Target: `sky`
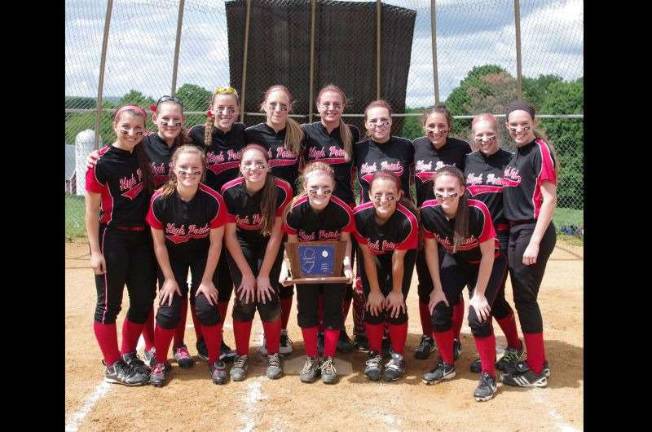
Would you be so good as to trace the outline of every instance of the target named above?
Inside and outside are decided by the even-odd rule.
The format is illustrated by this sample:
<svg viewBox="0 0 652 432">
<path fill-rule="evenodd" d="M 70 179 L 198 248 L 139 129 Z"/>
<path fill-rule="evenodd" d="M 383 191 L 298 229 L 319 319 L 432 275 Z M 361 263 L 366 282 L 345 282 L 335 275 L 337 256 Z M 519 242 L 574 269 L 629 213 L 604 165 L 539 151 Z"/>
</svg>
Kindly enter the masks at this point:
<svg viewBox="0 0 652 432">
<path fill-rule="evenodd" d="M 114 0 L 104 82 L 104 97 L 121 96 L 133 88 L 155 98 L 170 92 L 179 0 Z M 474 66 L 497 63 L 516 77 L 516 60 L 513 0 L 437 0 L 437 59 L 440 100 L 444 100 Z M 556 74 L 569 81 L 583 76 L 583 0 L 520 0 L 523 76 L 536 77 L 541 74 Z M 209 90 L 229 82 L 228 43 L 224 2 L 217 0 L 186 0 L 185 4 L 177 87 L 184 83 L 197 84 Z M 67 96 L 96 96 L 107 0 L 66 0 L 65 54 L 66 62 L 65 83 Z M 414 31 L 406 99 L 407 107 L 419 107 L 434 103 L 433 66 L 432 58 L 430 0 L 389 0 L 384 3 L 417 11 Z M 375 77 L 370 74 L 370 85 L 375 85 Z"/>
</svg>

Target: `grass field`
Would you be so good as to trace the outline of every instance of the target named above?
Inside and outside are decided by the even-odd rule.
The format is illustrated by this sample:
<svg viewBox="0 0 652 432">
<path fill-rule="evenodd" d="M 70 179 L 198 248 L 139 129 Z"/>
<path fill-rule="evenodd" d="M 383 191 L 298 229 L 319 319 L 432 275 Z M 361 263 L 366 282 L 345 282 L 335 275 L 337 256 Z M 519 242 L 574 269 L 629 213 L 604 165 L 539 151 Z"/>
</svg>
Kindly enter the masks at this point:
<svg viewBox="0 0 652 432">
<path fill-rule="evenodd" d="M 84 220 L 84 198 L 81 196 L 74 196 L 65 194 L 65 234 L 66 240 L 70 240 L 86 236 Z M 553 219 L 558 232 L 561 227 L 574 225 L 576 227 L 583 226 L 583 210 L 579 210 L 566 208 L 556 208 Z M 573 236 L 563 236 L 571 241 L 583 243 L 581 238 Z"/>
</svg>

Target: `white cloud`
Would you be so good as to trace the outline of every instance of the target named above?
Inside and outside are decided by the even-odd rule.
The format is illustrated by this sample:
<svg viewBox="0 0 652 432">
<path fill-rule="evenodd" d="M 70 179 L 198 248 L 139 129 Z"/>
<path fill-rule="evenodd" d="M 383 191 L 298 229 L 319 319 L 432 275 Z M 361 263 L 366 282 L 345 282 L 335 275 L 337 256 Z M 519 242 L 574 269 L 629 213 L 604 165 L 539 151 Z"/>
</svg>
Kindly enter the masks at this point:
<svg viewBox="0 0 652 432">
<path fill-rule="evenodd" d="M 154 97 L 170 91 L 178 6 L 177 0 L 122 0 L 115 3 L 105 77 L 105 96 L 120 96 L 132 88 Z M 516 76 L 512 0 L 438 0 L 438 60 L 440 99 L 444 100 L 474 66 L 491 63 L 500 65 Z M 583 47 L 583 0 L 522 0 L 521 4 L 523 56 L 523 74 L 530 77 L 554 73 L 566 79 L 575 79 L 583 75 L 582 53 Z M 209 89 L 229 82 L 228 43 L 224 2 L 209 0 L 186 0 L 177 85 L 192 83 Z M 96 96 L 106 3 L 90 0 L 66 0 L 66 95 Z M 387 3 L 417 10 L 406 101 L 408 106 L 430 105 L 434 100 L 429 0 L 393 0 Z"/>
</svg>

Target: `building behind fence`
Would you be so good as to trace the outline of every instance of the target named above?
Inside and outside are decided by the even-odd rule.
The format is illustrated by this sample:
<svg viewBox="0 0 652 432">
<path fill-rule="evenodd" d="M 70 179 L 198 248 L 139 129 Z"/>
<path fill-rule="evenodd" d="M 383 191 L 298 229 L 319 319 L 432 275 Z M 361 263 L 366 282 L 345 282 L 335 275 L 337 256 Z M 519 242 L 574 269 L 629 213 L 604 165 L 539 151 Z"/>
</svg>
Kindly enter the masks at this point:
<svg viewBox="0 0 652 432">
<path fill-rule="evenodd" d="M 522 95 L 525 79 L 552 74 L 571 82 L 584 75 L 581 57 L 583 32 L 582 0 L 399 0 L 366 2 L 318 0 L 238 0 L 223 2 L 212 0 L 66 0 L 66 194 L 83 194 L 76 176 L 81 163 L 69 160 L 76 153 L 69 148 L 82 130 L 98 130 L 107 143 L 115 139 L 110 123 L 112 108 L 125 101 L 146 107 L 161 95 L 177 93 L 184 100 L 188 126 L 204 122 L 210 92 L 217 86 L 231 84 L 239 90 L 246 108 L 245 122 L 252 125 L 265 119 L 255 108 L 262 98 L 261 88 L 276 83 L 255 77 L 270 76 L 301 94 L 294 114 L 299 122 L 316 121 L 313 101 L 318 88 L 333 81 L 355 96 L 346 112 L 346 120 L 361 126 L 362 109 L 371 98 L 396 98 L 395 134 L 415 138 L 407 129 L 414 109 L 446 101 L 469 72 L 482 65 L 498 65 L 509 75 L 503 97 Z M 555 112 L 538 111 L 543 115 L 543 125 L 562 160 L 559 189 L 559 207 L 583 210 L 583 108 L 581 104 L 572 108 L 562 107 Z M 461 108 L 454 112 L 461 127 L 455 132 L 462 138 L 469 140 L 468 117 L 475 113 Z M 338 70 L 327 67 L 343 60 L 347 63 L 346 82 L 338 82 Z M 501 97 L 492 95 L 496 100 L 487 102 L 488 109 L 500 115 Z M 404 59 L 409 59 L 409 70 L 396 75 L 392 68 L 399 71 Z M 338 30 L 337 24 L 345 19 L 348 31 Z M 408 46 L 400 46 L 407 34 Z"/>
</svg>

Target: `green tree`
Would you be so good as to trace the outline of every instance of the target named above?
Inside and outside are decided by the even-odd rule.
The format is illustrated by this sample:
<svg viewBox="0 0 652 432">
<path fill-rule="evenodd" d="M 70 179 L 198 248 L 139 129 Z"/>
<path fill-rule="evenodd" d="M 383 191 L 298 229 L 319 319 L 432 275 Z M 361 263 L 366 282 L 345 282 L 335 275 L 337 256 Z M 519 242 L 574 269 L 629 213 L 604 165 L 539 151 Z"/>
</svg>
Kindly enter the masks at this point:
<svg viewBox="0 0 652 432">
<path fill-rule="evenodd" d="M 145 109 L 147 109 L 153 103 L 156 101 L 150 96 L 146 96 L 139 91 L 132 89 L 120 99 L 119 105 L 123 105 L 130 104 L 137 105 Z"/>
<path fill-rule="evenodd" d="M 210 102 L 212 93 L 200 86 L 186 83 L 179 87 L 175 95 L 183 102 L 185 111 L 206 111 Z"/>
<path fill-rule="evenodd" d="M 421 124 L 421 116 L 410 116 L 409 117 L 405 117 L 402 129 L 399 135 L 402 137 L 412 140 L 425 135 Z M 405 113 L 419 113 L 423 112 L 427 108 L 406 108 Z"/>
<path fill-rule="evenodd" d="M 547 99 L 549 92 L 549 87 L 554 83 L 562 82 L 563 80 L 560 76 L 552 74 L 541 75 L 537 78 L 533 78 L 523 77 L 523 98 L 533 105 L 539 111 L 543 113 L 541 110 L 545 100 Z"/>
</svg>

